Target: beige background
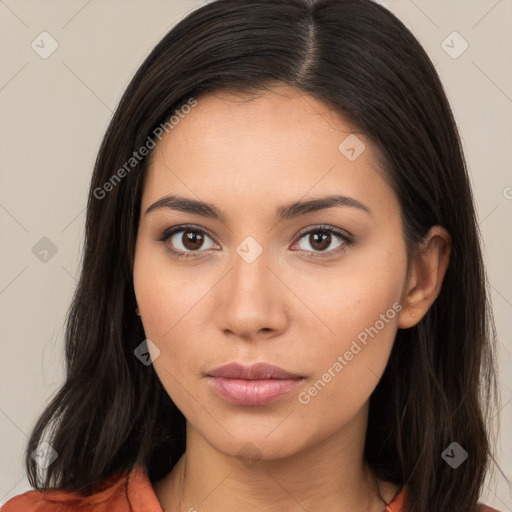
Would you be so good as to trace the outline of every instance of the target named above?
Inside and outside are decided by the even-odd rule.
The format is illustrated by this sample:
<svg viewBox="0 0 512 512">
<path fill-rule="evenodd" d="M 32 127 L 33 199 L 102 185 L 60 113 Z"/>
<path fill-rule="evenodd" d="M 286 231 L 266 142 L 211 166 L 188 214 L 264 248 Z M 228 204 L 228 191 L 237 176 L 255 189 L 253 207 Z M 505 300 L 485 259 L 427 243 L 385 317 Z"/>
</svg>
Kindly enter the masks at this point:
<svg viewBox="0 0 512 512">
<path fill-rule="evenodd" d="M 1 66 L 0 72 L 1 148 L 0 227 L 1 231 L 0 310 L 2 318 L 0 372 L 0 504 L 29 488 L 21 462 L 26 437 L 38 414 L 63 381 L 63 324 L 75 285 L 80 259 L 87 191 L 96 153 L 112 113 L 126 85 L 147 54 L 176 22 L 202 1 L 128 1 L 114 0 L 54 1 L 0 0 Z M 511 147 L 512 143 L 512 0 L 468 0 L 464 1 L 388 0 L 383 3 L 411 29 L 432 58 L 444 84 L 462 134 L 478 210 L 500 344 L 500 378 L 502 397 L 499 460 L 508 480 L 512 482 L 512 282 L 510 270 L 512 205 Z M 497 470 L 494 480 L 488 480 L 482 500 L 503 511 L 512 511 L 512 488 Z M 48 254 L 44 263 L 33 248 L 43 236 L 51 240 L 57 252 Z M 31 47 L 32 41 L 39 51 L 51 49 L 51 35 L 59 47 L 45 59 Z M 469 46 L 460 56 L 454 58 L 464 47 L 464 39 Z M 50 36 L 39 36 L 45 30 Z"/>
</svg>

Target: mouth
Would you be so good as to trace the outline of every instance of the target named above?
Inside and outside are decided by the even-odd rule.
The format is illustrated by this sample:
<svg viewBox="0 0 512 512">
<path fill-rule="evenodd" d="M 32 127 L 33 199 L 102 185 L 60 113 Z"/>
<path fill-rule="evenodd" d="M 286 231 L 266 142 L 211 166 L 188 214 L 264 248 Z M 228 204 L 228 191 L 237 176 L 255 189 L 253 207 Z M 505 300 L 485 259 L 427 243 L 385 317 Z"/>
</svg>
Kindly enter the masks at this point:
<svg viewBox="0 0 512 512">
<path fill-rule="evenodd" d="M 233 404 L 240 405 L 263 405 L 274 402 L 298 387 L 303 382 L 304 377 L 285 370 L 277 366 L 265 363 L 257 363 L 247 366 L 236 362 L 221 366 L 207 373 L 207 380 L 212 389 L 222 398 Z"/>
</svg>

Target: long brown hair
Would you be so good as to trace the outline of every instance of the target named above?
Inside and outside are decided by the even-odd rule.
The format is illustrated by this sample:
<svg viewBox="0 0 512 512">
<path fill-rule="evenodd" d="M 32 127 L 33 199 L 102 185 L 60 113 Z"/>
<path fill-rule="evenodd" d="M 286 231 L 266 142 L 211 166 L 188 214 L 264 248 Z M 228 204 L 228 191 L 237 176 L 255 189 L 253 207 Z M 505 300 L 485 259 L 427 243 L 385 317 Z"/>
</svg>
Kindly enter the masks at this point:
<svg viewBox="0 0 512 512">
<path fill-rule="evenodd" d="M 82 271 L 66 323 L 66 380 L 35 425 L 26 450 L 26 466 L 30 483 L 39 490 L 55 487 L 86 491 L 118 471 L 128 471 L 136 464 L 144 464 L 153 483 L 169 473 L 185 449 L 185 420 L 162 386 L 152 366 L 144 366 L 133 354 L 146 335 L 134 310 L 133 260 L 143 181 L 149 158 L 126 167 L 133 155 L 185 102 L 216 90 L 257 91 L 279 84 L 293 85 L 322 100 L 365 134 L 374 144 L 400 205 L 409 256 L 433 224 L 445 226 L 452 239 L 451 261 L 438 299 L 415 327 L 398 331 L 388 366 L 371 397 L 364 458 L 379 478 L 409 487 L 410 512 L 474 511 L 492 452 L 490 419 L 497 394 L 494 360 L 495 333 L 472 194 L 457 128 L 441 83 L 432 62 L 409 30 L 387 9 L 369 0 L 216 0 L 197 9 L 177 24 L 154 48 L 138 70 L 124 94 L 106 132 L 94 168 L 88 202 Z M 30 456 L 46 436 L 58 455 L 39 482 L 36 461 Z M 455 470 L 440 457 L 444 449 L 455 441 L 470 455 L 461 467 Z"/>
</svg>

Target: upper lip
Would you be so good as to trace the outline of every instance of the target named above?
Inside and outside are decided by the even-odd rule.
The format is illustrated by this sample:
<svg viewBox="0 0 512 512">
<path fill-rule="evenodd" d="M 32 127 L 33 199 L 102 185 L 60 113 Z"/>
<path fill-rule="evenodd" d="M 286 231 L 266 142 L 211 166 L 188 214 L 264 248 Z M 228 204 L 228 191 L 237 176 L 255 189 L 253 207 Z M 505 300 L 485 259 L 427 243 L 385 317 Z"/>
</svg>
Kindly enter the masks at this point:
<svg viewBox="0 0 512 512">
<path fill-rule="evenodd" d="M 294 379 L 301 378 L 301 376 L 287 371 L 280 367 L 270 364 L 264 362 L 260 362 L 249 365 L 245 365 L 237 362 L 232 362 L 216 368 L 207 373 L 208 376 L 228 378 L 253 380 L 274 379 Z"/>
</svg>

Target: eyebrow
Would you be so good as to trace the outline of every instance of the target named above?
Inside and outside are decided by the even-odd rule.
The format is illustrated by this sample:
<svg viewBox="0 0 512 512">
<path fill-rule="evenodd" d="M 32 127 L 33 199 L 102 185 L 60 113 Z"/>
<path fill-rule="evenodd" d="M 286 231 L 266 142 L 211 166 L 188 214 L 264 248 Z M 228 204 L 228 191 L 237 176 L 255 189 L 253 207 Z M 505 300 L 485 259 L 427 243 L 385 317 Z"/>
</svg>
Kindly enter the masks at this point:
<svg viewBox="0 0 512 512">
<path fill-rule="evenodd" d="M 320 198 L 303 201 L 298 201 L 278 208 L 275 215 L 277 219 L 283 221 L 293 219 L 306 214 L 325 209 L 335 207 L 350 207 L 362 210 L 371 215 L 373 214 L 369 208 L 357 200 L 353 198 L 341 195 L 331 195 Z M 147 208 L 145 214 L 162 209 L 170 209 L 203 216 L 209 218 L 226 222 L 226 217 L 217 207 L 212 204 L 176 195 L 168 195 L 156 201 Z"/>
</svg>

